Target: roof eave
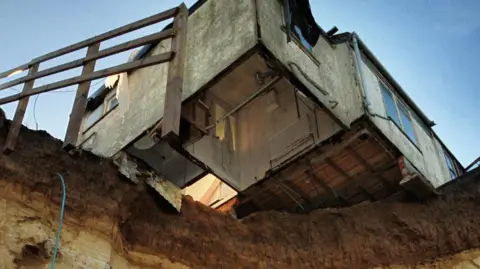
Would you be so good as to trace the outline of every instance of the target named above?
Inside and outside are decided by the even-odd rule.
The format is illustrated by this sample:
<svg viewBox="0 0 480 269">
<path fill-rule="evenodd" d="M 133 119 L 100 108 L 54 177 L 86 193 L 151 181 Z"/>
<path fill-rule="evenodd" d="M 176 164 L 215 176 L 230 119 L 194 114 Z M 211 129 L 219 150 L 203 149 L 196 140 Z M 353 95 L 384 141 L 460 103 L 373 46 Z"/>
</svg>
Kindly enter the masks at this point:
<svg viewBox="0 0 480 269">
<path fill-rule="evenodd" d="M 366 45 L 357 35 L 358 44 L 359 42 L 360 49 L 369 60 L 373 64 L 395 89 L 400 96 L 407 104 L 422 120 L 429 128 L 435 126 L 435 123 L 427 117 L 425 113 L 420 109 L 399 84 L 388 71 L 381 63 Z"/>
</svg>

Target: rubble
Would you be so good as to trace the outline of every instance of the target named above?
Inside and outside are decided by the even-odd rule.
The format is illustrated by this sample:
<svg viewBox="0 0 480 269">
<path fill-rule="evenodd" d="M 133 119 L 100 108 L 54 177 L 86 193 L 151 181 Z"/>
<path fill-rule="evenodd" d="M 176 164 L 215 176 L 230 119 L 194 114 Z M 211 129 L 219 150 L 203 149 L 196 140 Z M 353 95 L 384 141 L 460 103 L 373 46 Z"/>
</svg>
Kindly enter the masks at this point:
<svg viewBox="0 0 480 269">
<path fill-rule="evenodd" d="M 61 199 L 61 185 L 54 173 L 61 173 L 66 180 L 67 192 L 64 230 L 58 263 L 67 268 L 82 268 L 92 263 L 113 268 L 261 268 L 365 268 L 384 267 L 394 264 L 408 267 L 480 247 L 480 180 L 473 180 L 448 189 L 440 197 L 421 203 L 380 202 L 363 204 L 347 208 L 317 210 L 305 215 L 276 212 L 261 212 L 240 220 L 235 219 L 229 214 L 215 211 L 186 197 L 183 200 L 181 214 L 171 210 L 154 190 L 126 179 L 111 161 L 83 152 L 71 155 L 63 151 L 61 142 L 42 131 L 33 131 L 23 127 L 15 152 L 0 157 L 0 258 L 7 268 L 13 268 L 37 252 L 39 258 L 35 260 L 43 264 L 47 261 L 49 251 L 40 251 L 47 241 L 53 239 L 56 230 Z M 8 121 L 0 132 L 0 147 L 4 143 Z"/>
</svg>

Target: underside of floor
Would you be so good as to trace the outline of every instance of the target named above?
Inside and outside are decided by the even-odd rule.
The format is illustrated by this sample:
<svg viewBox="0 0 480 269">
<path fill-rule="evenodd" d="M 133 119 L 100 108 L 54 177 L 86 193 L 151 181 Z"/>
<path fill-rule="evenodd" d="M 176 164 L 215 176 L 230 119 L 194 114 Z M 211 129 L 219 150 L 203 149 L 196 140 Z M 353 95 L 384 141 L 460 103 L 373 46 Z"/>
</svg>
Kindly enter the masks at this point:
<svg viewBox="0 0 480 269">
<path fill-rule="evenodd" d="M 270 177 L 247 189 L 239 195 L 239 203 L 236 210 L 239 217 L 243 217 L 257 211 L 278 210 L 292 212 L 308 212 L 317 208 L 344 207 L 367 201 L 375 201 L 385 199 L 395 194 L 403 192 L 403 188 L 398 184 L 402 179 L 395 152 L 374 130 L 361 123 L 357 123 L 356 127 L 349 131 L 337 135 L 322 145 L 320 145 L 282 169 L 271 173 Z"/>
</svg>

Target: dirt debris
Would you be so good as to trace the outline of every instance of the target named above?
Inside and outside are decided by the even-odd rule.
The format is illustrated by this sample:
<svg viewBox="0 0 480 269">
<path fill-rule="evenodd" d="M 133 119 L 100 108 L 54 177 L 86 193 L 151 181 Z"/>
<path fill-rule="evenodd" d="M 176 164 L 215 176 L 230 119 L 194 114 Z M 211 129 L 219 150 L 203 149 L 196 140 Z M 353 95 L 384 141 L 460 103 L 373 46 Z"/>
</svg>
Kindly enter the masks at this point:
<svg viewBox="0 0 480 269">
<path fill-rule="evenodd" d="M 47 264 L 52 256 L 54 247 L 54 242 L 50 240 L 46 240 L 42 242 L 34 245 L 30 244 L 26 244 L 22 249 L 21 255 L 15 258 L 14 262 L 19 266 L 32 266 L 37 265 L 41 266 Z"/>
<path fill-rule="evenodd" d="M 80 221 L 95 218 L 107 218 L 116 223 L 121 238 L 112 239 L 112 243 L 121 241 L 122 248 L 133 251 L 166 256 L 173 261 L 179 261 L 193 268 L 369 268 L 394 264 L 413 265 L 435 257 L 444 256 L 480 247 L 480 180 L 471 182 L 460 188 L 449 191 L 440 197 L 423 203 L 391 203 L 379 202 L 338 209 L 316 210 L 307 215 L 299 215 L 277 212 L 265 212 L 254 214 L 239 221 L 226 214 L 219 213 L 187 198 L 183 200 L 182 212 L 178 214 L 167 211 L 156 193 L 125 180 L 110 161 L 85 152 L 72 156 L 63 151 L 61 142 L 42 131 L 32 131 L 23 127 L 16 149 L 10 156 L 0 155 L 0 184 L 19 184 L 26 198 L 30 195 L 45 195 L 57 209 L 60 203 L 61 185 L 53 173 L 61 173 L 66 181 L 67 189 L 66 218 Z M 6 121 L 4 128 L 0 130 L 0 146 L 3 145 L 10 122 Z"/>
</svg>

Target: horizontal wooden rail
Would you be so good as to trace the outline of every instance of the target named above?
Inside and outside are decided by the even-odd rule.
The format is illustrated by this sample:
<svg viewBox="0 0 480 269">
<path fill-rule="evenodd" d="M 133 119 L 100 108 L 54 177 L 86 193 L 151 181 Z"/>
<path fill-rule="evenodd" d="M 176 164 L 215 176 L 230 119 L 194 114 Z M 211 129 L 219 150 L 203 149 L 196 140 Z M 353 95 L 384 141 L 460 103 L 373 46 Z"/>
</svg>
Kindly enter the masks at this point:
<svg viewBox="0 0 480 269">
<path fill-rule="evenodd" d="M 167 52 L 158 55 L 152 56 L 131 62 L 93 72 L 87 75 L 83 75 L 71 78 L 53 83 L 38 87 L 32 89 L 32 90 L 16 94 L 0 99 L 0 105 L 19 100 L 23 98 L 42 93 L 47 92 L 77 84 L 87 81 L 89 81 L 105 77 L 112 75 L 121 73 L 153 65 L 170 61 L 173 58 L 174 54 L 173 52 Z"/>
<path fill-rule="evenodd" d="M 0 91 L 22 83 L 54 74 L 68 70 L 74 68 L 81 66 L 87 62 L 107 57 L 117 53 L 123 52 L 133 48 L 155 42 L 158 42 L 171 37 L 175 34 L 172 29 L 167 29 L 167 30 L 146 36 L 123 43 L 100 51 L 93 55 L 89 56 L 76 60 L 57 66 L 43 70 L 39 72 L 16 79 L 5 83 L 0 85 Z"/>
<path fill-rule="evenodd" d="M 28 63 L 24 64 L 1 73 L 0 74 L 0 79 L 8 76 L 15 71 L 28 69 L 31 66 L 36 63 L 40 63 L 69 53 L 89 46 L 93 44 L 107 40 L 124 34 L 165 20 L 174 17 L 178 12 L 178 7 L 173 8 L 157 14 L 132 23 L 126 25 L 96 36 L 63 48 L 44 55 L 34 59 Z"/>
</svg>

